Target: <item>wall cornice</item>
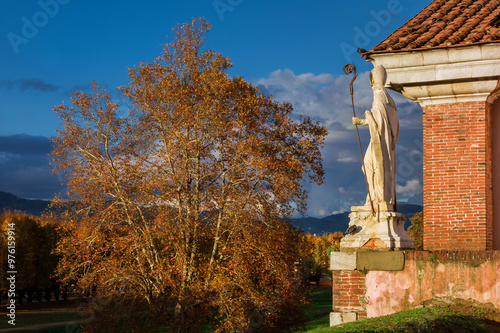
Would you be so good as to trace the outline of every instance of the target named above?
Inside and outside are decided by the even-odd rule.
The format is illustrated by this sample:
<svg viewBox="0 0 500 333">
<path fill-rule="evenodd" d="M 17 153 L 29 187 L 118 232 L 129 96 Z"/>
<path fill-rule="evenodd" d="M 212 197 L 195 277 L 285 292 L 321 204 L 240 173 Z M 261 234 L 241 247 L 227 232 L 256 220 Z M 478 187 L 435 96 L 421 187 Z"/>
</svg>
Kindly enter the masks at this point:
<svg viewBox="0 0 500 333">
<path fill-rule="evenodd" d="M 408 98 L 417 102 L 422 106 L 450 103 L 462 102 L 485 101 L 495 88 L 500 77 L 500 44 L 495 42 L 490 44 L 478 45 L 417 51 L 371 54 L 368 59 L 374 66 L 383 65 L 386 69 L 388 77 L 387 88 L 400 92 Z"/>
</svg>

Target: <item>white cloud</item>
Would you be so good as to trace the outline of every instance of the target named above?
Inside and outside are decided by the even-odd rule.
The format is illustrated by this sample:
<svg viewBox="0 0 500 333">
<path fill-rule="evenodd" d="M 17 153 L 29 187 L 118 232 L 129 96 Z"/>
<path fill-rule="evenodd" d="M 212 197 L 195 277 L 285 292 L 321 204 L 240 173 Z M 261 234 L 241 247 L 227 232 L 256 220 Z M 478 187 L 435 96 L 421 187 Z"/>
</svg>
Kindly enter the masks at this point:
<svg viewBox="0 0 500 333">
<path fill-rule="evenodd" d="M 360 158 L 359 158 L 350 152 L 348 152 L 342 151 L 338 153 L 337 162 L 346 163 L 351 163 L 356 162 L 360 160 Z"/>
<path fill-rule="evenodd" d="M 273 71 L 268 78 L 262 78 L 257 81 L 257 84 L 263 91 L 273 95 L 276 100 L 290 102 L 294 107 L 294 113 L 302 115 L 314 117 L 322 122 L 329 131 L 328 141 L 342 141 L 345 136 L 347 131 L 352 131 L 354 128 L 351 123 L 352 111 L 351 101 L 349 91 L 349 84 L 350 80 L 348 76 L 335 77 L 329 74 L 325 74 L 315 75 L 311 73 L 296 75 L 289 69 Z"/>
<path fill-rule="evenodd" d="M 327 215 L 327 212 L 325 210 L 321 209 L 318 211 L 318 216 L 322 216 Z"/>
<path fill-rule="evenodd" d="M 345 212 L 349 210 L 343 209 L 340 210 L 334 211 L 330 214 L 332 215 L 345 213 Z"/>
<path fill-rule="evenodd" d="M 419 193 L 423 191 L 423 188 L 421 184 L 419 179 L 413 179 L 408 181 L 407 181 L 405 185 L 399 185 L 399 183 L 396 187 L 396 190 L 398 194 Z"/>
<path fill-rule="evenodd" d="M 1 151 L 0 152 L 0 164 L 4 164 L 8 162 L 13 155 L 13 154 L 7 152 Z"/>
</svg>

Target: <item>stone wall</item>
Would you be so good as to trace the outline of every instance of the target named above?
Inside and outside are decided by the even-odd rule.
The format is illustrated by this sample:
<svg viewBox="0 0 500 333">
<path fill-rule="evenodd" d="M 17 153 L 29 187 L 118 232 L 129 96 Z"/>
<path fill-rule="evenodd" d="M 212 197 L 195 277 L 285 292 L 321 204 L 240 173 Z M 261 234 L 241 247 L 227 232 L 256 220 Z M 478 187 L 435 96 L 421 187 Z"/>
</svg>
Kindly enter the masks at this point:
<svg viewBox="0 0 500 333">
<path fill-rule="evenodd" d="M 455 300 L 463 300 L 485 304 L 500 308 L 500 251 L 458 251 L 454 252 L 442 251 L 431 252 L 427 251 L 414 251 L 406 254 L 404 270 L 395 272 L 381 271 L 369 271 L 365 277 L 366 297 L 366 306 L 363 312 L 368 318 L 386 315 L 414 308 L 431 301 L 442 301 L 449 302 Z"/>
<path fill-rule="evenodd" d="M 423 108 L 423 135 L 424 145 L 423 149 L 424 231 L 424 250 L 491 250 L 493 240 L 490 202 L 491 179 L 489 174 L 490 164 L 488 140 L 489 130 L 487 122 L 489 115 L 485 102 L 460 102 L 462 103 L 430 105 Z"/>
</svg>

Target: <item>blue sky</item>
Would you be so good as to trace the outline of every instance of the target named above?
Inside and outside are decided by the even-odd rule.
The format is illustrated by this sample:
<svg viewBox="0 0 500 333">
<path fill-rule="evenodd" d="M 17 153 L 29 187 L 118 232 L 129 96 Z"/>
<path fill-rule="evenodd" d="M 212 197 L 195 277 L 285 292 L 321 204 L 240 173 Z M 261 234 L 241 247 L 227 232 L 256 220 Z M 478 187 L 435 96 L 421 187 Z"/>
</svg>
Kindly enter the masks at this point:
<svg viewBox="0 0 500 333">
<path fill-rule="evenodd" d="M 362 202 L 366 194 L 354 127 L 349 123 L 352 113 L 348 86 L 350 79 L 341 70 L 346 63 L 353 62 L 357 67 L 359 76 L 355 83 L 355 102 L 359 115 L 371 106 L 371 95 L 367 72 L 373 68 L 354 51 L 358 48 L 370 49 L 411 18 L 431 2 L 414 0 L 350 1 L 317 0 L 313 1 L 283 0 L 153 0 L 141 2 L 123 1 L 36 0 L 24 1 L 2 0 L 0 4 L 0 165 L 0 191 L 10 192 L 22 197 L 50 199 L 63 189 L 57 176 L 51 174 L 46 155 L 51 151 L 48 138 L 53 136 L 60 123 L 51 108 L 63 101 L 69 104 L 70 90 L 83 90 L 94 80 L 113 89 L 128 82 L 127 69 L 141 62 L 150 61 L 159 55 L 174 25 L 190 21 L 195 17 L 204 17 L 213 24 L 205 45 L 229 58 L 234 65 L 229 74 L 242 76 L 279 100 L 293 102 L 296 113 L 313 116 L 329 129 L 327 144 L 323 152 L 326 181 L 321 187 L 310 187 L 309 215 L 324 216 Z M 400 168 L 398 187 L 400 201 L 421 197 L 422 172 L 421 159 L 421 108 L 398 94 L 393 94 L 398 105 L 401 127 L 398 161 Z M 361 134 L 365 150 L 369 137 L 364 129 Z"/>
</svg>

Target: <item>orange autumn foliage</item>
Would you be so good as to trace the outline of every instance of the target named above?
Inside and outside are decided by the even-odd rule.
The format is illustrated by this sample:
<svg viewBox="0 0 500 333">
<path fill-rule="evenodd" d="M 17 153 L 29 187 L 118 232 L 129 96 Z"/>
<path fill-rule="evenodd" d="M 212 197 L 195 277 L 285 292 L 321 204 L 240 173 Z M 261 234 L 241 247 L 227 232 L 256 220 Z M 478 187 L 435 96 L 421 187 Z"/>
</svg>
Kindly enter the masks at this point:
<svg viewBox="0 0 500 333">
<path fill-rule="evenodd" d="M 215 332 L 256 330 L 262 332 L 286 331 L 301 326 L 305 296 L 295 264 L 298 256 L 298 239 L 289 222 L 292 212 L 305 210 L 307 197 L 302 185 L 306 179 L 319 185 L 324 180 L 320 153 L 326 133 L 325 128 L 308 118 L 294 119 L 291 104 L 276 102 L 240 77 L 230 78 L 227 72 L 231 65 L 229 59 L 202 46 L 210 26 L 205 20 L 201 19 L 174 28 L 175 39 L 165 47 L 162 55 L 153 62 L 140 64 L 129 70 L 130 84 L 118 90 L 132 102 L 128 117 L 117 116 L 120 107 L 105 90 L 94 83 L 92 93 L 75 92 L 71 106 L 63 104 L 54 108 L 64 124 L 54 141 L 53 158 L 56 172 L 62 172 L 67 176 L 70 199 L 77 202 L 64 218 L 70 231 L 58 246 L 60 256 L 59 274 L 64 281 L 77 281 L 79 287 L 104 300 L 106 305 L 90 309 L 95 316 L 86 322 L 86 331 L 103 331 L 125 326 L 128 330 L 144 332 L 164 325 L 174 332 L 198 332 L 208 327 Z"/>
<path fill-rule="evenodd" d="M 340 247 L 340 240 L 344 237 L 343 233 L 338 232 L 320 235 L 312 234 L 308 232 L 308 233 L 300 235 L 299 250 L 302 273 L 309 281 L 313 280 L 318 282 L 321 277 L 331 276 L 330 263 L 330 252 L 335 251 L 339 251 Z"/>
</svg>

